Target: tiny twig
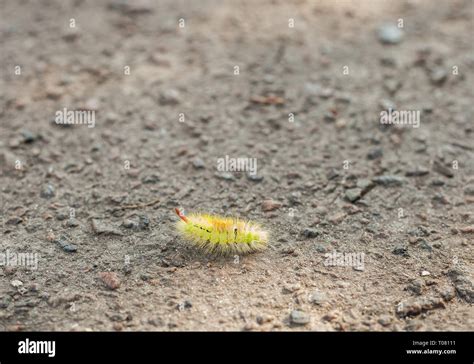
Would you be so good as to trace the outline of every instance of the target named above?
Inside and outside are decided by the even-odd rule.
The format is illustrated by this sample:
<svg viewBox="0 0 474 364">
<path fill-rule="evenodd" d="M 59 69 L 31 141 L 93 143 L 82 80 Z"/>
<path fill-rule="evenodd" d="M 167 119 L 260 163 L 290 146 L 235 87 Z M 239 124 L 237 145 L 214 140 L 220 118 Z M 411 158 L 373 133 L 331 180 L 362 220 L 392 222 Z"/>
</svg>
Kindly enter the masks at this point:
<svg viewBox="0 0 474 364">
<path fill-rule="evenodd" d="M 114 211 L 120 210 L 139 209 L 151 206 L 156 204 L 159 202 L 159 198 L 155 200 L 147 203 L 142 204 L 138 204 L 124 205 L 118 207 L 113 210 Z"/>
</svg>

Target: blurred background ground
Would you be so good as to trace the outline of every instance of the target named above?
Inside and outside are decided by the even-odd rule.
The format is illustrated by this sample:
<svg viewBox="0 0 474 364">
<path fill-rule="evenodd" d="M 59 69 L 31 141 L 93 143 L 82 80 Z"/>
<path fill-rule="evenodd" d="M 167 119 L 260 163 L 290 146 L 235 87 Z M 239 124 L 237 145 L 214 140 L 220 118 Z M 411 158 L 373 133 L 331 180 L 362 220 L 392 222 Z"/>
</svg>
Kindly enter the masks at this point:
<svg viewBox="0 0 474 364">
<path fill-rule="evenodd" d="M 0 251 L 37 253 L 38 269 L 4 265 L 0 271 L 0 328 L 4 330 L 473 330 L 473 298 L 474 175 L 473 154 L 473 1 L 167 1 L 0 1 L 0 6 L 1 77 L 0 82 Z M 262 253 L 242 257 L 218 258 L 205 256 L 186 244 L 175 233 L 173 207 L 232 215 L 259 221 L 271 232 L 270 248 Z M 216 171 L 216 160 L 224 156 L 258 158 L 258 177 Z M 380 125 L 380 111 L 389 108 L 421 111 L 420 128 Z M 96 111 L 96 127 L 55 125 L 55 112 L 63 109 Z M 326 252 L 366 254 L 364 268 L 324 266 Z"/>
</svg>

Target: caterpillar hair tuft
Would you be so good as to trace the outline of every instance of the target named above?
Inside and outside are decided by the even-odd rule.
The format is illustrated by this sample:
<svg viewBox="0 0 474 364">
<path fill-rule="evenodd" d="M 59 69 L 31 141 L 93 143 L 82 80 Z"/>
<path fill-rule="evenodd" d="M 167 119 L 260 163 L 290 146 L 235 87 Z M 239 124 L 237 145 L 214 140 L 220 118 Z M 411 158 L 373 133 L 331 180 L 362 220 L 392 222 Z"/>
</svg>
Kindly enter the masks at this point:
<svg viewBox="0 0 474 364">
<path fill-rule="evenodd" d="M 235 254 L 247 254 L 263 250 L 268 246 L 268 232 L 262 229 L 259 224 L 249 221 L 245 221 L 238 218 L 204 214 L 190 214 L 186 216 L 180 209 L 175 208 L 176 213 L 180 219 L 177 224 L 177 229 L 185 239 L 191 242 L 196 246 L 206 252 L 212 254 L 224 255 Z"/>
</svg>

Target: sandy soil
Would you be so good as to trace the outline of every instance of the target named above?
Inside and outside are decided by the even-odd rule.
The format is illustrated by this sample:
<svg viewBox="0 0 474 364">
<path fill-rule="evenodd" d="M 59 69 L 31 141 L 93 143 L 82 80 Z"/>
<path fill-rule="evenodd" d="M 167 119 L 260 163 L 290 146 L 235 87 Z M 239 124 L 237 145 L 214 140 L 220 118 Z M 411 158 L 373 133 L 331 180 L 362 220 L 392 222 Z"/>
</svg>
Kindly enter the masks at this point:
<svg viewBox="0 0 474 364">
<path fill-rule="evenodd" d="M 0 264 L 0 330 L 473 330 L 474 145 L 473 140 L 473 1 L 464 1 L 282 1 L 136 1 L 133 6 L 122 1 L 27 1 L 0 1 L 1 74 L 0 79 Z M 270 247 L 262 253 L 238 257 L 207 257 L 177 236 L 173 208 L 178 206 L 188 210 L 233 215 L 260 222 L 271 233 Z M 381 111 L 388 109 L 420 111 L 419 127 L 380 124 Z M 95 125 L 57 125 L 54 115 L 62 109 L 95 111 Z M 257 158 L 258 175 L 217 170 L 218 158 Z M 353 259 L 340 266 L 328 265 L 328 254 L 336 252 Z M 36 258 L 37 267 L 14 264 L 20 253 Z"/>
</svg>

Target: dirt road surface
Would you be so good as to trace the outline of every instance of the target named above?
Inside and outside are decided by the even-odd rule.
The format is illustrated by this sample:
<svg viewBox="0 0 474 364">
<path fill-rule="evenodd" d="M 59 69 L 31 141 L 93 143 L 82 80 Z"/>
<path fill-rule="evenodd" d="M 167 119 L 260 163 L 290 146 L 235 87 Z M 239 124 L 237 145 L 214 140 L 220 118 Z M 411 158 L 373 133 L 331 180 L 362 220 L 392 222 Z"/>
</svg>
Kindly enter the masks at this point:
<svg viewBox="0 0 474 364">
<path fill-rule="evenodd" d="M 0 6 L 1 77 L 0 82 L 0 330 L 309 330 L 374 331 L 473 330 L 474 149 L 473 122 L 473 1 L 209 1 L 42 1 L 1 1 Z M 268 250 L 247 256 L 214 257 L 203 254 L 176 234 L 174 208 L 235 216 L 259 222 L 271 233 Z M 218 170 L 218 161 L 225 157 L 257 162 L 257 172 Z M 72 115 L 74 125 L 61 124 L 72 111 L 90 111 Z"/>
</svg>

